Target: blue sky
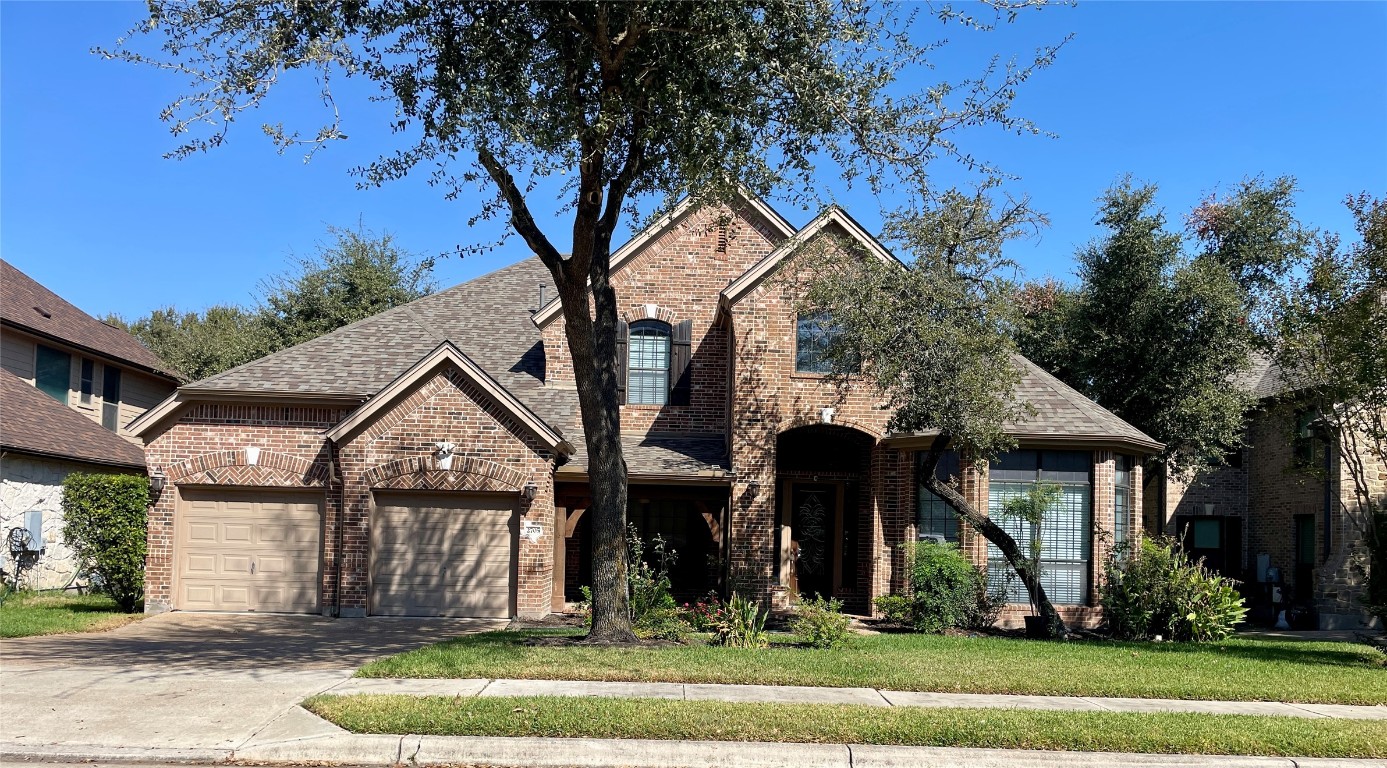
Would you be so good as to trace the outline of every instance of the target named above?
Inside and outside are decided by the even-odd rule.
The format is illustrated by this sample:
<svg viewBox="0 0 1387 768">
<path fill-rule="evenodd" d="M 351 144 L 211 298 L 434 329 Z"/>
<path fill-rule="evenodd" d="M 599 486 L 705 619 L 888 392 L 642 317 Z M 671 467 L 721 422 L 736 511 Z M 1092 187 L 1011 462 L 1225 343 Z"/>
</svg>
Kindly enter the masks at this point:
<svg viewBox="0 0 1387 768">
<path fill-rule="evenodd" d="M 285 270 L 293 254 L 310 254 L 329 224 L 393 231 L 405 248 L 424 255 L 450 252 L 456 245 L 495 240 L 499 222 L 468 230 L 469 205 L 447 201 L 421 179 L 407 179 L 378 189 L 358 190 L 346 170 L 372 156 L 383 136 L 361 113 L 347 112 L 349 139 L 304 164 L 300 154 L 278 155 L 260 133 L 258 117 L 237 124 L 228 147 L 180 161 L 161 159 L 176 144 L 157 115 L 184 83 L 163 73 L 102 60 L 88 53 L 90 46 L 111 43 L 142 15 L 143 3 L 0 2 L 0 253 L 13 264 L 90 313 L 138 316 L 166 304 L 195 310 L 216 303 L 248 303 L 262 277 Z M 1013 27 L 991 35 L 958 35 L 940 73 L 965 76 L 985 52 L 1024 55 L 1042 44 L 1075 34 L 1054 65 L 1022 88 L 1016 109 L 1059 138 L 978 135 L 966 146 L 1019 178 L 1008 190 L 1029 196 L 1053 221 L 1040 237 L 1018 243 L 1008 251 L 1030 276 L 1070 276 L 1075 248 L 1099 234 L 1093 224 L 1094 200 L 1125 172 L 1160 185 L 1160 199 L 1174 224 L 1202 198 L 1252 175 L 1294 175 L 1299 181 L 1298 213 L 1305 222 L 1347 234 L 1352 225 L 1340 201 L 1351 192 L 1387 193 L 1387 3 L 1087 3 L 1027 15 Z M 440 259 L 435 274 L 442 285 L 454 284 L 524 257 L 523 245 L 516 239 L 487 254 Z M 840 200 L 869 229 L 879 223 L 879 201 L 848 192 Z M 781 210 L 797 226 L 813 215 L 782 205 Z"/>
</svg>

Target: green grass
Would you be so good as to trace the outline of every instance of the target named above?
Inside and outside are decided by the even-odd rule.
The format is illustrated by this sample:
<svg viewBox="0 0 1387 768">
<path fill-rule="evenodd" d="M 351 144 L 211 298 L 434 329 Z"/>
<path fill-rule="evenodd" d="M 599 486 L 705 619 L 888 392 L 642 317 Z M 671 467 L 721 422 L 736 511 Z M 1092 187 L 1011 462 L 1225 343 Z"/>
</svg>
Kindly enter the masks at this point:
<svg viewBox="0 0 1387 768">
<path fill-rule="evenodd" d="M 1161 753 L 1375 758 L 1387 756 L 1387 722 L 1169 713 L 1070 712 L 974 709 L 878 708 L 862 706 L 589 698 L 529 697 L 462 698 L 359 695 L 314 697 L 303 704 L 312 712 L 355 733 L 540 737 L 833 743 Z"/>
<path fill-rule="evenodd" d="M 20 592 L 8 595 L 0 605 L 0 636 L 8 638 L 79 632 L 104 631 L 142 618 L 144 614 L 123 614 L 109 597 L 102 595 L 82 595 L 42 592 Z"/>
<path fill-rule="evenodd" d="M 696 644 L 634 649 L 578 646 L 527 646 L 526 639 L 551 632 L 493 632 L 462 637 L 369 663 L 356 674 L 363 677 L 498 678 L 870 687 L 892 690 L 1230 700 L 1269 700 L 1312 703 L 1387 704 L 1387 655 L 1365 645 L 1239 638 L 1212 644 L 1158 644 L 1082 641 L 1068 643 L 906 634 L 895 634 L 856 638 L 849 649 L 819 650 L 783 645 L 763 650 L 732 649 Z"/>
</svg>

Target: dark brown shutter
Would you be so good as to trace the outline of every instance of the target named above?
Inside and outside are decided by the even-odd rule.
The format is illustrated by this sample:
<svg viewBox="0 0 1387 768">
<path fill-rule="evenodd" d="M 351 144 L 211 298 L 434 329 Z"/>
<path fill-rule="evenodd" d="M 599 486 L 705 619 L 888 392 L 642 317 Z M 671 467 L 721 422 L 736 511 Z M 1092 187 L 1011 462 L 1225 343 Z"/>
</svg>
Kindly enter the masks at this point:
<svg viewBox="0 0 1387 768">
<path fill-rule="evenodd" d="M 692 320 L 686 320 L 676 324 L 672 327 L 670 374 L 671 388 L 670 405 L 685 406 L 690 404 L 691 384 L 691 350 Z"/>
<path fill-rule="evenodd" d="M 629 325 L 623 321 L 618 321 L 616 346 L 617 350 L 617 388 L 619 403 L 624 405 L 627 401 L 627 386 L 629 355 L 628 351 L 629 343 Z"/>
</svg>

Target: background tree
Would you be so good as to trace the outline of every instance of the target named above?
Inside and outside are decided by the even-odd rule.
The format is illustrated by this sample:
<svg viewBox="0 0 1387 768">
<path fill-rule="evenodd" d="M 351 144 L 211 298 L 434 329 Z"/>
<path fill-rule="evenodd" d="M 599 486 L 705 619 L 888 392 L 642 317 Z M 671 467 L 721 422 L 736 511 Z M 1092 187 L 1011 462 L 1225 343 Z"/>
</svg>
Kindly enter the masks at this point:
<svg viewBox="0 0 1387 768">
<path fill-rule="evenodd" d="M 130 323 L 112 315 L 105 320 L 128 331 L 189 380 L 200 380 L 432 293 L 437 288 L 431 277 L 433 260 L 418 260 L 398 247 L 391 233 L 375 234 L 360 227 L 354 230 L 329 227 L 330 240 L 319 244 L 313 256 L 301 257 L 291 271 L 261 281 L 256 309 L 219 305 L 202 312 L 181 312 L 169 306 Z"/>
<path fill-rule="evenodd" d="M 360 168 L 365 184 L 402 178 L 421 164 L 452 196 L 467 198 L 481 190 L 480 216 L 503 215 L 553 275 L 561 302 L 588 453 L 593 529 L 593 641 L 632 641 L 624 574 L 626 467 L 620 444 L 615 295 L 609 279 L 611 243 L 621 219 L 642 195 L 692 196 L 698 201 L 730 200 L 739 184 L 760 195 L 775 187 L 815 200 L 827 166 L 878 191 L 898 183 L 922 198 L 933 193 L 927 168 L 936 157 L 954 157 L 973 169 L 989 170 L 955 144 L 949 132 L 988 124 L 1023 133 L 1034 128 L 1009 110 L 1017 86 L 1055 54 L 1049 47 L 1024 68 L 989 66 L 979 77 L 949 84 L 931 71 L 936 45 L 912 42 L 914 10 L 890 5 L 879 8 L 856 0 L 656 2 L 429 3 L 392 0 L 373 4 L 276 2 L 190 3 L 154 0 L 149 21 L 133 31 L 162 37 L 162 54 L 144 56 L 124 44 L 110 55 L 191 76 L 191 91 L 164 111 L 176 134 L 210 125 L 211 133 L 190 136 L 175 155 L 204 150 L 224 142 L 230 123 L 260 103 L 289 70 L 310 69 L 333 116 L 306 135 L 276 124 L 265 129 L 281 148 L 344 139 L 330 87 L 335 73 L 367 78 L 396 110 L 390 125 L 407 143 Z M 964 13 L 948 5 L 922 6 L 934 20 L 981 30 L 1016 18 L 1019 10 L 1044 0 L 994 0 L 985 16 Z M 570 227 L 562 234 L 542 231 L 531 205 L 542 182 L 557 182 Z"/>
<path fill-rule="evenodd" d="M 1274 357 L 1300 404 L 1313 407 L 1325 437 L 1337 452 L 1342 471 L 1351 488 L 1339 494 L 1340 509 L 1363 536 L 1366 551 L 1368 588 L 1364 603 L 1387 625 L 1387 454 L 1387 201 L 1362 195 L 1347 199 L 1361 240 L 1344 249 L 1336 236 L 1322 236 L 1304 274 L 1289 283 L 1281 295 L 1274 317 L 1278 340 Z"/>
<path fill-rule="evenodd" d="M 840 331 L 825 350 L 840 383 L 862 375 L 885 397 L 892 412 L 888 431 L 935 435 L 918 469 L 921 482 L 948 505 L 961 521 L 997 547 L 1021 580 L 1034 607 L 1052 633 L 1063 637 L 1068 631 L 1045 592 L 1037 563 L 982 509 L 967 500 L 957 483 L 938 479 L 936 466 L 950 448 L 980 466 L 1016 444 L 1008 429 L 1034 415 L 1029 405 L 1018 400 L 1015 389 L 1021 378 L 1013 339 L 1018 318 L 1014 284 L 1002 274 L 1012 265 L 1001 257 L 1002 245 L 1040 222 L 1024 203 L 995 206 L 986 187 L 972 196 L 954 192 L 942 195 L 938 203 L 894 218 L 884 236 L 912 258 L 905 268 L 863 255 L 846 243 L 828 241 L 826 246 L 806 249 L 796 274 L 805 309 L 826 312 Z"/>
</svg>

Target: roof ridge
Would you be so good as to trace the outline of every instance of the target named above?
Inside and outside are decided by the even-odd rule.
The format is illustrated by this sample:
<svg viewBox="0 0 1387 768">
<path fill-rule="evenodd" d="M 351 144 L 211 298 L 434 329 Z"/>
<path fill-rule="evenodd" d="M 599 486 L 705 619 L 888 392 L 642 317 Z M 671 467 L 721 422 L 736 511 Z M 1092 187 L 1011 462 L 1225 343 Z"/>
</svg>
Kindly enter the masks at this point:
<svg viewBox="0 0 1387 768">
<path fill-rule="evenodd" d="M 377 313 L 340 327 L 321 335 L 282 349 L 197 381 L 185 385 L 194 388 L 214 382 L 222 378 L 268 362 L 294 350 L 298 350 L 320 342 L 325 343 L 334 336 L 363 325 L 382 322 L 399 314 L 404 314 L 421 327 L 432 338 L 438 340 L 437 336 L 423 323 L 413 311 L 415 305 L 438 298 L 538 259 L 538 256 L 533 255 L 438 291 Z"/>
</svg>

